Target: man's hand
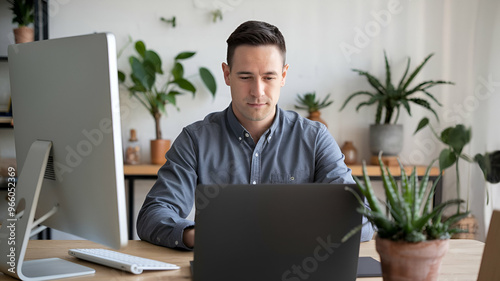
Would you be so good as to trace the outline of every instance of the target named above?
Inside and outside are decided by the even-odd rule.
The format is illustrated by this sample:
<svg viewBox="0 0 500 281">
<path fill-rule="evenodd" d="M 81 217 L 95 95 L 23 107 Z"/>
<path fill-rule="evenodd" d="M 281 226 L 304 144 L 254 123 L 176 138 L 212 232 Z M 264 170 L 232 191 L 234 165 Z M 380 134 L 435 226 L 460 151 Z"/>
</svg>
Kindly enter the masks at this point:
<svg viewBox="0 0 500 281">
<path fill-rule="evenodd" d="M 186 228 L 183 233 L 183 242 L 185 246 L 192 248 L 194 247 L 194 238 L 195 232 L 194 228 Z"/>
</svg>

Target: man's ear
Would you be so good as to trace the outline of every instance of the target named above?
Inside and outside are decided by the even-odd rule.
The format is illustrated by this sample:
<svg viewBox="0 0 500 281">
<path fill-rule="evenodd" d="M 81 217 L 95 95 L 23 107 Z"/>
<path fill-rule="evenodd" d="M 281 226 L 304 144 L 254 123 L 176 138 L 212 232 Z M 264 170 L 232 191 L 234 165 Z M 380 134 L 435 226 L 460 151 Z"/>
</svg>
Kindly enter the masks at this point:
<svg viewBox="0 0 500 281">
<path fill-rule="evenodd" d="M 289 66 L 289 64 L 285 64 L 287 65 L 283 66 L 282 77 L 281 83 L 281 87 L 283 87 L 285 85 L 287 73 Z"/>
<path fill-rule="evenodd" d="M 230 69 L 229 65 L 223 62 L 222 65 L 222 69 L 224 77 L 224 78 L 226 85 L 230 86 L 230 79 L 229 77 L 230 73 Z"/>
</svg>

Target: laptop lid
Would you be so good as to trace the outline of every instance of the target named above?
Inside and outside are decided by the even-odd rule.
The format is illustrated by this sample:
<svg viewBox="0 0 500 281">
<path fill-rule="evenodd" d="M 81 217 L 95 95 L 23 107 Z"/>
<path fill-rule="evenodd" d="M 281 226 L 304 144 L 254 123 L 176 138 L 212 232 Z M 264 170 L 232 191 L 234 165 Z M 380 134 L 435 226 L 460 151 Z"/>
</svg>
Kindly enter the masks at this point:
<svg viewBox="0 0 500 281">
<path fill-rule="evenodd" d="M 196 191 L 196 226 L 193 280 L 309 280 L 355 280 L 359 253 L 360 231 L 345 243 L 340 242 L 343 236 L 361 223 L 362 217 L 356 210 L 360 205 L 352 193 L 345 190 L 346 185 L 357 191 L 356 185 L 336 184 L 305 184 L 289 185 L 281 184 L 273 185 L 264 184 L 260 185 L 199 185 Z"/>
</svg>

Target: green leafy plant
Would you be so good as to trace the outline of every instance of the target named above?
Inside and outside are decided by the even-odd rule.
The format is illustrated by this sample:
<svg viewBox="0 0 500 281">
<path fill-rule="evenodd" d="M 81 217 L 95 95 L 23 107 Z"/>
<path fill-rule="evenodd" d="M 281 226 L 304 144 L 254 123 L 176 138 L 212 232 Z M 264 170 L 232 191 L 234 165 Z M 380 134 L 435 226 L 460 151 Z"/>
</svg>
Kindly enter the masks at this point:
<svg viewBox="0 0 500 281">
<path fill-rule="evenodd" d="M 34 22 L 34 0 L 6 0 L 10 5 L 9 9 L 11 10 L 14 16 L 12 22 L 13 23 L 17 23 L 19 27 L 26 26 Z"/>
<path fill-rule="evenodd" d="M 168 76 L 165 83 L 158 86 L 156 82 L 164 72 L 162 70 L 162 62 L 159 56 L 155 51 L 147 49 L 143 41 L 137 41 L 135 44 L 135 49 L 140 56 L 130 56 L 129 61 L 131 68 L 130 78 L 133 85 L 127 86 L 132 96 L 136 99 L 148 110 L 155 120 L 156 130 L 156 139 L 162 139 L 160 124 L 160 120 L 162 113 L 166 113 L 166 105 L 170 104 L 174 106 L 179 110 L 176 101 L 176 96 L 186 93 L 191 93 L 195 96 L 197 89 L 184 75 L 184 67 L 181 62 L 194 56 L 196 52 L 181 52 L 175 57 L 172 69 L 168 72 Z M 215 96 L 216 90 L 216 82 L 211 72 L 206 67 L 199 67 L 199 75 L 203 83 L 213 96 Z M 126 77 L 123 71 L 119 71 L 118 75 L 120 83 L 125 83 Z"/>
<path fill-rule="evenodd" d="M 462 204 L 463 200 L 453 199 L 442 203 L 432 209 L 432 201 L 437 183 L 441 179 L 441 174 L 429 189 L 429 174 L 434 161 L 430 164 L 421 180 L 419 182 L 415 167 L 409 177 L 400 162 L 401 172 L 401 179 L 399 185 L 391 174 L 389 168 L 384 166 L 379 153 L 379 164 L 386 197 L 385 201 L 381 201 L 376 197 L 366 170 L 367 165 L 363 164 L 363 183 L 359 178 L 354 177 L 356 183 L 369 205 L 367 206 L 354 190 L 348 188 L 358 199 L 361 205 L 357 210 L 376 226 L 379 237 L 396 241 L 416 242 L 439 239 L 449 239 L 451 235 L 463 231 L 451 227 L 455 222 L 467 216 L 468 212 L 456 214 L 444 220 L 442 218 L 443 211 L 449 206 Z M 345 241 L 362 228 L 362 224 L 347 234 L 342 240 Z M 384 206 L 387 211 L 384 213 Z"/>
<path fill-rule="evenodd" d="M 326 101 L 329 99 L 330 95 L 329 93 L 322 101 L 316 99 L 316 94 L 317 93 L 314 92 L 310 93 L 306 93 L 302 95 L 298 94 L 297 97 L 297 101 L 300 105 L 295 105 L 295 108 L 298 109 L 306 110 L 310 113 L 317 111 L 328 106 L 334 102 L 332 101 Z"/>
<path fill-rule="evenodd" d="M 433 54 L 428 55 L 420 65 L 407 77 L 410 65 L 410 57 L 408 59 L 405 71 L 397 86 L 393 85 L 391 78 L 391 69 L 385 52 L 384 52 L 386 76 L 385 84 L 381 83 L 377 78 L 365 71 L 356 69 L 351 69 L 362 76 L 365 76 L 369 83 L 374 89 L 374 91 L 359 91 L 352 94 L 345 101 L 340 110 L 343 110 L 346 105 L 356 96 L 367 96 L 368 100 L 358 104 L 356 111 L 364 106 L 377 105 L 375 120 L 375 124 L 380 124 L 382 120 L 382 113 L 385 108 L 384 124 L 396 124 L 398 120 L 401 106 L 405 109 L 411 117 L 410 103 L 414 103 L 431 111 L 439 121 L 438 116 L 428 101 L 422 98 L 413 97 L 416 93 L 421 92 L 439 105 L 442 106 L 438 101 L 428 90 L 430 88 L 440 84 L 455 84 L 451 82 L 439 80 L 437 81 L 424 81 L 412 88 L 408 88 L 417 75 Z"/>
<path fill-rule="evenodd" d="M 495 151 L 491 153 L 487 152 L 483 154 L 478 153 L 473 158 L 463 152 L 464 147 L 470 142 L 472 136 L 471 129 L 466 127 L 462 124 L 458 124 L 454 126 L 445 128 L 439 135 L 429 123 L 429 119 L 425 117 L 419 123 L 417 128 L 414 133 L 415 134 L 419 131 L 427 126 L 430 127 L 434 136 L 446 146 L 440 153 L 439 158 L 439 166 L 441 171 L 455 165 L 457 186 L 457 197 L 460 197 L 460 184 L 459 159 L 462 159 L 470 163 L 477 163 L 482 171 L 485 180 L 491 183 L 496 183 L 500 182 L 500 151 Z"/>
</svg>

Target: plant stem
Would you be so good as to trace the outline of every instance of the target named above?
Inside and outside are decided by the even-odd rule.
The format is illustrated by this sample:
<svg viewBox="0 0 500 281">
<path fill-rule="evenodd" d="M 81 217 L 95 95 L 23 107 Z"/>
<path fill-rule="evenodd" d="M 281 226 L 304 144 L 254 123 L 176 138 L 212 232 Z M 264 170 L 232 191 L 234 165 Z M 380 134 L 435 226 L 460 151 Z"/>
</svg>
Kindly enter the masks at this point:
<svg viewBox="0 0 500 281">
<path fill-rule="evenodd" d="M 160 124 L 161 113 L 157 112 L 155 112 L 154 117 L 155 121 L 156 133 L 156 139 L 158 140 L 162 139 L 162 135 L 161 131 Z"/>
<path fill-rule="evenodd" d="M 460 180 L 459 167 L 459 163 L 457 158 L 456 165 L 456 171 L 457 187 L 457 198 L 460 199 L 461 199 L 460 194 Z M 458 204 L 457 207 L 457 214 L 460 213 L 460 204 Z"/>
</svg>

